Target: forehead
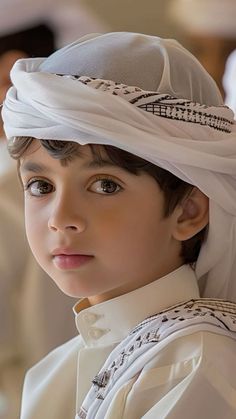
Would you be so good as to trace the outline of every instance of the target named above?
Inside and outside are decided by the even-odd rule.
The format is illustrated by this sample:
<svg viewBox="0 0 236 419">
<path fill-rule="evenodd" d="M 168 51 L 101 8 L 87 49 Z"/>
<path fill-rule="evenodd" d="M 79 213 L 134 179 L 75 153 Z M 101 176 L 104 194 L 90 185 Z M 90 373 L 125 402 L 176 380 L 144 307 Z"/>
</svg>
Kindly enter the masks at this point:
<svg viewBox="0 0 236 419">
<path fill-rule="evenodd" d="M 40 140 L 34 139 L 30 144 L 20 159 L 19 167 L 21 172 L 31 171 L 38 172 L 48 168 L 57 166 L 58 168 L 63 167 L 74 167 L 74 162 L 78 162 L 81 167 L 90 169 L 108 166 L 117 166 L 109 157 L 105 149 L 102 145 L 81 145 L 75 142 L 63 142 L 50 140 L 50 143 L 45 146 L 50 148 L 47 150 L 42 144 Z"/>
</svg>

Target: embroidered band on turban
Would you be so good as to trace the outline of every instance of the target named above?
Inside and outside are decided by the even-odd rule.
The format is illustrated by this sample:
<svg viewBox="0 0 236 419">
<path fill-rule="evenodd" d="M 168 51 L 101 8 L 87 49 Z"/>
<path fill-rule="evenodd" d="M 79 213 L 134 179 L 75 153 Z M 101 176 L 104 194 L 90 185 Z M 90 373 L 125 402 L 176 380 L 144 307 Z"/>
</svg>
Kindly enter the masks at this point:
<svg viewBox="0 0 236 419">
<path fill-rule="evenodd" d="M 57 52 L 47 59 L 33 59 L 21 60 L 16 63 L 11 74 L 13 86 L 9 91 L 3 109 L 3 116 L 6 134 L 10 138 L 17 136 L 31 136 L 42 139 L 73 140 L 80 144 L 95 143 L 112 145 L 139 156 L 171 172 L 183 180 L 197 187 L 210 198 L 210 216 L 208 237 L 202 247 L 196 266 L 196 273 L 203 290 L 202 295 L 207 297 L 226 298 L 236 302 L 236 132 L 232 110 L 222 105 L 221 97 L 215 84 L 195 58 L 176 42 L 151 36 L 128 33 L 115 33 L 86 37 Z"/>
</svg>

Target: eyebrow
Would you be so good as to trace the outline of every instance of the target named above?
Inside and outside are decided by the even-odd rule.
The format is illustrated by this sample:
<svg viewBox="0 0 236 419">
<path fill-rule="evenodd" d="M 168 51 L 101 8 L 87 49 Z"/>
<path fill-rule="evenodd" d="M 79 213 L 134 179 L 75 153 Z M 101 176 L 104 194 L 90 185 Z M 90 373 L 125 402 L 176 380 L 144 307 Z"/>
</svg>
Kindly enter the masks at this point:
<svg viewBox="0 0 236 419">
<path fill-rule="evenodd" d="M 93 160 L 89 162 L 84 163 L 83 168 L 89 168 L 87 169 L 93 168 L 110 167 L 119 167 L 117 168 L 121 167 L 117 165 L 116 164 L 109 160 L 104 159 L 101 159 L 97 160 Z"/>
<path fill-rule="evenodd" d="M 32 161 L 26 161 L 28 162 L 23 162 L 20 166 L 20 171 L 23 172 L 27 172 L 40 173 L 45 171 L 49 172 L 53 172 L 51 168 L 41 163 L 40 164 Z M 102 159 L 98 159 L 100 160 L 94 160 L 87 162 L 86 162 L 80 167 L 83 169 L 93 169 L 107 167 L 119 167 L 117 168 L 121 167 L 108 160 Z"/>
<path fill-rule="evenodd" d="M 42 164 L 39 164 L 35 162 L 31 161 L 27 161 L 27 162 L 24 163 L 24 162 L 20 165 L 19 170 L 23 172 L 28 172 L 39 173 L 45 171 L 52 171 L 50 168 Z"/>
</svg>

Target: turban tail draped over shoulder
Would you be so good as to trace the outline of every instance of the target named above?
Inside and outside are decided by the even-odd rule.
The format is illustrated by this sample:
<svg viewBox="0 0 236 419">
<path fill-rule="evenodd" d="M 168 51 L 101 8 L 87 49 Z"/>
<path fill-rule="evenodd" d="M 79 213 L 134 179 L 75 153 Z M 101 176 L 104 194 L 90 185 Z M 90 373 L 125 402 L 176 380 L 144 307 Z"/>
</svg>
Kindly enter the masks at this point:
<svg viewBox="0 0 236 419">
<path fill-rule="evenodd" d="M 202 296 L 228 299 L 236 302 L 236 131 L 232 111 L 223 105 L 221 97 L 214 82 L 194 57 L 174 40 L 166 40 L 151 36 L 121 32 L 101 35 L 90 35 L 58 51 L 47 59 L 39 58 L 19 60 L 12 69 L 11 76 L 13 85 L 8 92 L 2 111 L 6 134 L 9 139 L 18 136 L 30 136 L 42 139 L 73 140 L 83 145 L 88 143 L 109 144 L 139 156 L 169 171 L 186 182 L 196 186 L 210 198 L 210 219 L 207 239 L 202 246 L 196 267 L 196 273 L 202 289 Z"/>
</svg>

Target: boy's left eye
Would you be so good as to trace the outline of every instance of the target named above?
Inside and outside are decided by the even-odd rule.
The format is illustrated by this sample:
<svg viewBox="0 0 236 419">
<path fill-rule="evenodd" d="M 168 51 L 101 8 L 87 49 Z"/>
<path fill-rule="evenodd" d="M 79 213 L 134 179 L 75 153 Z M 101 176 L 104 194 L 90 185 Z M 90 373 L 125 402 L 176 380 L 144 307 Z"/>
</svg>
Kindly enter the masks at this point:
<svg viewBox="0 0 236 419">
<path fill-rule="evenodd" d="M 98 179 L 94 182 L 91 185 L 89 189 L 90 191 L 101 194 L 113 194 L 119 192 L 122 188 L 120 185 L 113 180 L 108 178 L 101 178 L 103 179 Z"/>
</svg>

